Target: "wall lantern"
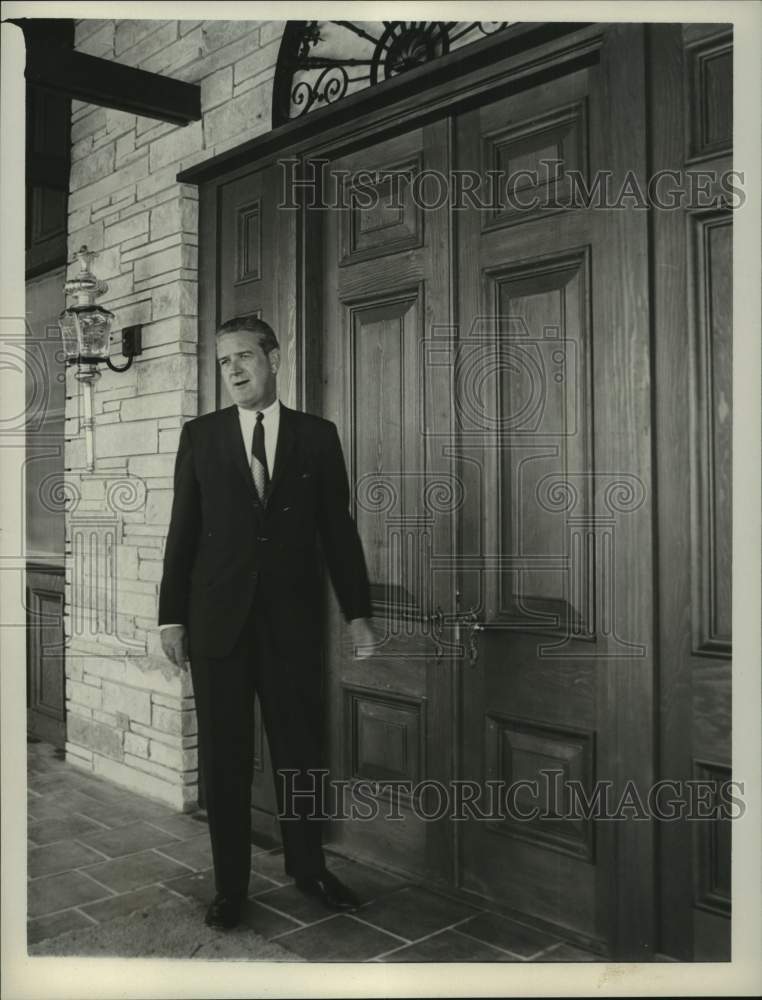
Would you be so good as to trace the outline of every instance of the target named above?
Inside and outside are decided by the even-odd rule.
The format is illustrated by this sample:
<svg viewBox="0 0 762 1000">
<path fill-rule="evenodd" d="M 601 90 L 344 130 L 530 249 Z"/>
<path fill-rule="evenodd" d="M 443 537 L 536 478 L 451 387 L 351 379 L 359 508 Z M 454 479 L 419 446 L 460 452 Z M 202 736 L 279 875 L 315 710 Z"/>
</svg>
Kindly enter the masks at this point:
<svg viewBox="0 0 762 1000">
<path fill-rule="evenodd" d="M 83 409 L 88 471 L 94 471 L 93 383 L 101 376 L 99 365 L 104 364 L 114 372 L 125 372 L 131 367 L 134 357 L 142 353 L 141 326 L 132 326 L 122 330 L 122 353 L 127 359 L 126 365 L 116 366 L 110 358 L 111 328 L 115 315 L 95 302 L 96 298 L 108 291 L 108 284 L 96 278 L 91 269 L 91 264 L 97 254 L 83 245 L 76 255 L 80 262 L 80 272 L 64 284 L 64 292 L 75 296 L 76 301 L 60 314 L 59 322 L 67 366 L 77 364 L 76 379 L 83 384 L 84 405 Z"/>
</svg>

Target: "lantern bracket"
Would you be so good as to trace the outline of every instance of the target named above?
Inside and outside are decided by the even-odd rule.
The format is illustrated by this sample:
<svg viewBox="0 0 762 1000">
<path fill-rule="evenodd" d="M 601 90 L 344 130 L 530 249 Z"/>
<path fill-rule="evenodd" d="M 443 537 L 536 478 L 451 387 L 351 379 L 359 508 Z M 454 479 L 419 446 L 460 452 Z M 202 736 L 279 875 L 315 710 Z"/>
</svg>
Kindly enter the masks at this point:
<svg viewBox="0 0 762 1000">
<path fill-rule="evenodd" d="M 142 354 L 142 325 L 138 324 L 126 327 L 122 331 L 122 355 L 127 358 L 126 364 L 118 366 L 111 361 L 110 357 L 106 359 L 107 366 L 114 372 L 125 372 L 131 367 L 134 358 Z"/>
</svg>

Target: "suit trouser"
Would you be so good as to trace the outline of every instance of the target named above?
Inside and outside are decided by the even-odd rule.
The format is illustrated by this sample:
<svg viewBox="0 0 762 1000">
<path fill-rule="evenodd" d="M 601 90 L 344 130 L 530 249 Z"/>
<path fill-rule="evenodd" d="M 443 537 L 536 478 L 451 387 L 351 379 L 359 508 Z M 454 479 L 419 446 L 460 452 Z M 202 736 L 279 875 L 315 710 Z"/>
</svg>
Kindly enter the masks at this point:
<svg viewBox="0 0 762 1000">
<path fill-rule="evenodd" d="M 214 659 L 194 654 L 191 641 L 191 668 L 199 731 L 199 748 L 217 891 L 231 897 L 246 896 L 251 869 L 251 792 L 254 750 L 254 694 L 258 694 L 272 762 L 283 846 L 285 872 L 293 877 L 318 876 L 325 870 L 322 849 L 322 806 L 320 774 L 322 751 L 322 703 L 320 663 L 298 661 L 280 650 L 269 615 L 260 606 L 252 609 L 232 654 Z"/>
</svg>

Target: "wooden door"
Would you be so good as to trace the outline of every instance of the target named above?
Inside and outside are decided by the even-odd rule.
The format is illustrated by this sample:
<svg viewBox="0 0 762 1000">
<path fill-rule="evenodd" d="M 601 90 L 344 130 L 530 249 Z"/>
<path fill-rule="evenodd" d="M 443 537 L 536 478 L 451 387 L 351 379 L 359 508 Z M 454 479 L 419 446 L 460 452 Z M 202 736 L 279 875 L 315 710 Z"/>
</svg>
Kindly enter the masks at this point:
<svg viewBox="0 0 762 1000">
<path fill-rule="evenodd" d="M 496 821 L 422 822 L 405 796 L 374 821 L 333 824 L 332 841 L 348 853 L 412 872 L 535 922 L 565 927 L 569 935 L 617 958 L 727 958 L 729 947 L 730 831 L 720 808 L 704 823 L 635 821 L 627 808 L 611 821 L 567 817 L 572 785 L 582 803 L 608 784 L 608 808 L 646 792 L 654 779 L 719 782 L 730 777 L 730 211 L 724 199 L 679 211 L 646 211 L 632 194 L 617 208 L 605 209 L 606 183 L 615 200 L 628 174 L 645 189 L 645 169 L 729 169 L 732 137 L 731 37 L 722 25 L 594 25 L 535 54 L 518 52 L 456 87 L 459 104 L 439 90 L 400 107 L 416 124 L 398 128 L 388 106 L 294 145 L 300 169 L 312 174 L 309 155 L 327 157 L 327 185 L 341 187 L 356 170 L 388 168 L 404 179 L 371 195 L 365 177 L 348 207 L 323 212 L 303 207 L 297 239 L 295 212 L 274 210 L 283 193 L 273 167 L 239 169 L 202 190 L 201 236 L 208 280 L 200 284 L 202 412 L 220 404 L 211 350 L 213 326 L 233 313 L 258 309 L 274 320 L 288 359 L 280 380 L 283 399 L 336 421 L 348 462 L 354 507 L 372 575 L 375 623 L 384 639 L 375 659 L 356 663 L 334 603 L 325 653 L 331 776 L 391 783 L 523 781 L 512 815 Z M 545 170 L 538 184 L 522 173 L 515 194 L 523 209 L 480 207 L 467 195 L 458 205 L 418 186 L 428 208 L 416 207 L 409 181 L 426 169 L 467 171 L 489 202 L 490 179 L 501 172 Z M 276 832 L 266 759 L 260 752 L 255 793 L 258 818 Z M 547 208 L 549 198 L 567 195 L 571 170 L 579 180 L 577 208 Z M 537 804 L 547 815 L 520 821 L 514 813 Z"/>
<path fill-rule="evenodd" d="M 323 412 L 340 426 L 354 485 L 357 521 L 365 546 L 386 641 L 372 668 L 352 663 L 336 614 L 328 652 L 332 772 L 349 779 L 428 780 L 436 775 L 473 782 L 530 780 L 557 769 L 590 797 L 595 780 L 609 780 L 617 794 L 628 780 L 642 787 L 651 774 L 652 617 L 648 588 L 650 578 L 649 355 L 646 228 L 643 216 L 600 209 L 537 211 L 417 206 L 407 192 L 398 203 L 328 212 L 324 221 L 324 300 Z M 619 827 L 563 818 L 564 794 L 551 789 L 545 821 L 450 823 L 447 832 L 408 813 L 404 821 L 337 825 L 336 840 L 352 852 L 445 877 L 449 847 L 460 887 L 541 920 L 564 926 L 588 944 L 617 947 L 610 929 L 617 928 L 635 954 L 651 946 L 651 825 Z M 590 183 L 597 169 L 643 172 L 643 90 L 635 56 L 642 36 L 613 29 L 600 52 L 598 64 L 331 162 L 332 177 L 377 167 L 420 173 L 434 164 L 446 175 L 454 165 L 481 178 L 554 159 Z M 432 480 L 438 475 L 450 484 L 450 508 L 427 520 Z M 522 202 L 564 195 L 564 176 L 522 191 Z M 457 329 L 448 326 L 451 290 L 458 292 Z M 432 650 L 432 618 L 450 655 Z M 638 859 L 641 870 L 627 878 L 623 855 Z M 622 101 L 628 102 L 627 129 L 620 124 Z M 452 676 L 457 677 L 457 699 L 450 701 Z M 470 632 L 469 614 L 482 631 Z"/>
<path fill-rule="evenodd" d="M 447 171 L 450 153 L 449 122 L 443 120 L 333 160 L 324 169 L 323 203 L 338 206 L 322 214 L 322 245 L 314 250 L 323 260 L 322 413 L 338 426 L 353 488 L 354 512 L 368 565 L 379 648 L 372 660 L 354 661 L 335 601 L 331 606 L 326 668 L 329 717 L 327 732 L 332 777 L 352 782 L 388 782 L 391 786 L 373 797 L 377 816 L 333 826 L 334 843 L 356 855 L 436 878 L 447 877 L 451 861 L 450 830 L 447 821 L 426 822 L 422 817 L 428 807 L 412 800 L 421 782 L 434 779 L 447 781 L 451 773 L 453 708 L 448 663 L 437 660 L 429 615 L 437 605 L 449 606 L 453 600 L 452 533 L 458 494 L 451 461 L 441 447 L 441 436 L 449 433 L 452 406 L 451 375 L 445 368 L 427 369 L 424 349 L 428 334 L 450 322 L 450 231 L 447 205 L 424 212 L 414 197 L 415 178 L 426 170 Z M 374 186 L 361 176 L 365 170 L 394 173 Z M 444 572 L 435 573 L 435 559 L 444 559 Z"/>
<path fill-rule="evenodd" d="M 218 262 L 217 281 L 213 286 L 201 285 L 199 303 L 204 333 L 199 342 L 200 412 L 231 406 L 231 400 L 221 379 L 216 359 L 215 329 L 224 321 L 237 316 L 256 313 L 275 329 L 281 349 L 282 363 L 278 378 L 278 394 L 285 404 L 293 406 L 293 267 L 283 266 L 284 244 L 293 259 L 293 216 L 276 210 L 279 197 L 279 175 L 271 165 L 241 173 L 203 191 L 200 220 L 202 239 L 214 243 Z M 255 754 L 252 790 L 252 823 L 255 833 L 273 841 L 280 839 L 275 790 L 266 735 L 258 697 L 255 701 Z M 203 786 L 199 796 L 203 804 Z"/>
<path fill-rule="evenodd" d="M 693 816 L 662 823 L 658 856 L 662 880 L 660 951 L 684 960 L 728 961 L 731 954 L 731 816 L 734 812 L 722 789 L 731 783 L 732 529 L 732 323 L 733 277 L 732 203 L 720 180 L 732 169 L 733 77 L 732 34 L 726 24 L 663 25 L 650 40 L 655 93 L 668 96 L 654 105 L 654 170 L 700 171 L 711 195 L 671 211 L 656 213 L 654 250 L 656 460 L 659 486 L 658 509 L 660 776 L 703 789 L 703 818 L 697 818 L 697 798 L 693 798 Z M 682 800 L 690 808 L 689 785 L 683 784 Z"/>
<path fill-rule="evenodd" d="M 583 811 L 598 782 L 611 782 L 611 807 L 631 780 L 645 796 L 652 768 L 652 593 L 647 234 L 644 214 L 600 207 L 551 208 L 568 204 L 570 170 L 578 171 L 588 186 L 599 171 L 610 171 L 618 184 L 629 169 L 644 179 L 644 92 L 636 58 L 643 40 L 638 29 L 614 29 L 607 35 L 598 64 L 468 112 L 457 120 L 456 151 L 459 167 L 479 172 L 528 170 L 519 180 L 515 198 L 533 209 L 467 207 L 458 218 L 459 342 L 455 351 L 460 467 L 466 500 L 461 509 L 459 637 L 467 653 L 460 681 L 462 778 L 512 789 L 498 818 L 460 825 L 459 866 L 462 888 L 568 930 L 586 943 L 629 956 L 646 955 L 652 944 L 652 824 L 596 821 Z"/>
<path fill-rule="evenodd" d="M 653 770 L 649 349 L 646 220 L 642 214 L 600 208 L 542 209 L 552 195 L 562 204 L 572 168 L 590 186 L 598 169 L 644 176 L 644 97 L 641 30 L 613 28 L 586 69 L 560 67 L 556 79 L 505 97 L 330 162 L 331 194 L 343 176 L 383 168 L 420 175 L 433 166 L 449 177 L 454 167 L 484 181 L 478 196 L 488 199 L 490 175 L 539 168 L 539 181 L 520 190 L 522 204 L 539 199 L 536 212 L 438 200 L 419 183 L 385 204 L 383 198 L 324 214 L 322 412 L 340 426 L 356 498 L 356 517 L 368 558 L 385 643 L 372 665 L 352 663 L 335 609 L 328 653 L 332 773 L 350 780 L 461 780 L 485 789 L 490 781 L 529 781 L 555 770 L 590 797 L 596 780 L 610 781 L 616 797 L 628 780 L 643 790 Z M 650 823 L 609 825 L 563 818 L 566 792 L 551 789 L 540 802 L 550 816 L 538 822 L 422 822 L 408 809 L 399 820 L 335 825 L 336 842 L 353 853 L 439 878 L 538 921 L 564 926 L 585 944 L 641 956 L 652 946 L 653 843 Z M 429 509 L 437 476 L 448 497 L 440 510 Z"/>
</svg>

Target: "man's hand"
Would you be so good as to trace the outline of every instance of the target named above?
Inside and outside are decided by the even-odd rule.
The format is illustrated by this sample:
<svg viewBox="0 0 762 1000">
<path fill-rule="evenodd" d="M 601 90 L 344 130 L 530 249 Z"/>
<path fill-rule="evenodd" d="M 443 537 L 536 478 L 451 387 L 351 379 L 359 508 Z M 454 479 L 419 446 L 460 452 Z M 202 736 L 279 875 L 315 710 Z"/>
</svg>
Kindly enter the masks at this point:
<svg viewBox="0 0 762 1000">
<path fill-rule="evenodd" d="M 188 641 L 186 628 L 182 625 L 169 627 L 161 630 L 160 636 L 163 652 L 168 659 L 182 670 L 187 669 L 188 655 Z"/>
<path fill-rule="evenodd" d="M 365 659 L 373 655 L 377 642 L 369 619 L 363 618 L 350 620 L 349 626 L 351 634 L 353 653 L 356 659 Z"/>
</svg>

